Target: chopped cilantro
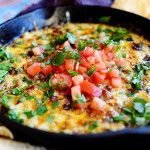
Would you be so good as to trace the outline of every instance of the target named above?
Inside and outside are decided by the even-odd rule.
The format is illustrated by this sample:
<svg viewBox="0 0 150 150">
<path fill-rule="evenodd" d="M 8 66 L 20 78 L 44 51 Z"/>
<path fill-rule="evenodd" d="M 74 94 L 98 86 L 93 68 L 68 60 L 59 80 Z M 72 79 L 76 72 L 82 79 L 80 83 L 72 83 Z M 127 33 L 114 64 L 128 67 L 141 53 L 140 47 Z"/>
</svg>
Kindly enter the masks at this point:
<svg viewBox="0 0 150 150">
<path fill-rule="evenodd" d="M 52 109 L 56 109 L 60 104 L 60 102 L 58 101 L 54 102 L 52 104 Z"/>
<path fill-rule="evenodd" d="M 15 121 L 19 123 L 23 123 L 23 119 L 19 118 L 18 112 L 17 114 L 14 110 L 10 110 L 8 113 L 8 118 Z"/>
<path fill-rule="evenodd" d="M 65 58 L 70 59 L 74 59 L 75 60 L 79 58 L 80 58 L 80 56 L 78 52 L 76 51 L 69 51 L 64 53 Z"/>
<path fill-rule="evenodd" d="M 4 70 L 0 70 L 0 80 L 3 81 L 8 72 L 9 71 Z"/>
<path fill-rule="evenodd" d="M 27 117 L 28 118 L 32 118 L 35 114 L 35 112 L 30 110 L 25 110 L 24 113 Z"/>
<path fill-rule="evenodd" d="M 23 92 L 17 87 L 13 89 L 12 92 L 13 94 L 18 96 L 19 95 Z"/>
<path fill-rule="evenodd" d="M 89 126 L 88 128 L 89 130 L 93 130 L 97 128 L 98 126 L 98 121 L 93 121 Z"/>
<path fill-rule="evenodd" d="M 90 69 L 85 73 L 89 76 L 92 76 L 96 71 L 96 69 L 93 65 L 93 67 L 90 68 L 92 69 Z"/>
<path fill-rule="evenodd" d="M 69 41 L 71 44 L 75 44 L 76 38 L 72 33 L 67 33 L 66 36 Z"/>
<path fill-rule="evenodd" d="M 2 98 L 2 104 L 7 107 L 8 105 L 9 100 L 7 96 L 5 95 L 3 95 Z"/>
<path fill-rule="evenodd" d="M 80 51 L 85 49 L 86 45 L 84 41 L 82 40 L 81 39 L 78 43 L 78 50 Z"/>
<path fill-rule="evenodd" d="M 46 50 L 54 51 L 54 47 L 49 44 L 41 46 Z"/>
<path fill-rule="evenodd" d="M 48 110 L 46 106 L 39 106 L 39 107 L 36 111 L 37 116 L 38 115 L 41 115 L 48 111 Z"/>
<path fill-rule="evenodd" d="M 5 63 L 7 62 L 3 63 L 5 62 L 1 63 L 0 64 L 0 70 L 2 70 L 9 71 L 11 64 L 9 62 Z"/>
<path fill-rule="evenodd" d="M 32 81 L 28 79 L 25 77 L 23 77 L 23 82 L 25 82 L 30 85 L 32 84 Z"/>
<path fill-rule="evenodd" d="M 72 70 L 68 70 L 68 73 L 72 76 L 77 76 L 78 74 L 78 72 Z"/>
<path fill-rule="evenodd" d="M 95 43 L 93 44 L 93 48 L 98 50 L 99 48 L 99 44 Z"/>
<path fill-rule="evenodd" d="M 34 99 L 34 96 L 29 95 L 25 98 L 28 100 Z"/>
<path fill-rule="evenodd" d="M 54 89 L 52 88 L 48 89 L 50 90 L 44 92 L 44 97 L 47 98 L 51 98 L 52 97 L 54 93 Z"/>
<path fill-rule="evenodd" d="M 63 35 L 60 35 L 60 34 L 56 37 L 55 42 L 55 44 L 63 44 L 67 39 L 67 37 Z"/>
<path fill-rule="evenodd" d="M 60 51 L 58 51 L 58 52 L 51 60 L 52 65 L 57 66 L 58 66 L 64 63 L 64 54 Z"/>
<path fill-rule="evenodd" d="M 133 105 L 129 107 L 123 108 L 123 111 L 119 116 L 113 117 L 114 122 L 115 121 L 122 121 L 122 122 L 131 124 L 141 126 L 148 124 L 150 121 L 150 105 L 147 101 L 142 98 L 137 97 L 133 99 Z"/>
<path fill-rule="evenodd" d="M 55 117 L 53 116 L 48 116 L 47 118 L 47 122 L 50 123 L 52 122 Z"/>
<path fill-rule="evenodd" d="M 38 42 L 35 40 L 33 41 L 32 42 L 32 46 L 34 47 L 38 46 Z"/>
</svg>

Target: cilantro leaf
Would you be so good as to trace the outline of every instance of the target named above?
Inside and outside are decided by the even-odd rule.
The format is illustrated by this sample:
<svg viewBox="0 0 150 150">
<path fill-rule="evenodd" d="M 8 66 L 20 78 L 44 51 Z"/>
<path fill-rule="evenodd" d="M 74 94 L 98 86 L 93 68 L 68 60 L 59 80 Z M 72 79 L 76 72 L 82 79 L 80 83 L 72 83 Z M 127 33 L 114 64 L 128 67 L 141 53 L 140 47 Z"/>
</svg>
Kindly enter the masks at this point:
<svg viewBox="0 0 150 150">
<path fill-rule="evenodd" d="M 88 128 L 89 130 L 93 130 L 97 128 L 98 126 L 98 121 L 93 121 L 89 126 Z"/>
<path fill-rule="evenodd" d="M 47 98 L 51 98 L 52 97 L 54 93 L 54 89 L 52 88 L 48 89 L 50 90 L 44 92 L 44 97 Z"/>
<path fill-rule="evenodd" d="M 30 110 L 25 110 L 24 113 L 27 117 L 28 118 L 32 118 L 35 114 L 35 112 Z"/>
<path fill-rule="evenodd" d="M 72 76 L 77 76 L 78 74 L 78 72 L 72 70 L 68 70 L 68 73 Z"/>
<path fill-rule="evenodd" d="M 39 106 L 39 107 L 36 111 L 37 116 L 38 115 L 42 115 L 49 110 L 47 108 L 46 106 Z"/>
<path fill-rule="evenodd" d="M 4 80 L 4 77 L 7 75 L 8 71 L 4 70 L 0 70 L 0 80 Z"/>
<path fill-rule="evenodd" d="M 85 49 L 86 45 L 84 41 L 82 40 L 80 40 L 78 44 L 78 50 L 80 51 Z"/>
<path fill-rule="evenodd" d="M 8 114 L 8 118 L 15 121 L 19 123 L 23 123 L 23 119 L 20 118 L 18 114 L 18 113 L 13 110 L 9 110 Z"/>
<path fill-rule="evenodd" d="M 23 82 L 25 82 L 30 85 L 32 84 L 32 81 L 28 79 L 25 77 L 23 77 Z"/>
<path fill-rule="evenodd" d="M 52 65 L 57 66 L 58 66 L 64 63 L 64 54 L 60 51 L 58 51 L 58 52 L 51 60 Z"/>
<path fill-rule="evenodd" d="M 13 94 L 18 96 L 19 95 L 23 92 L 17 87 L 13 89 L 12 92 Z"/>
<path fill-rule="evenodd" d="M 52 104 L 52 109 L 56 109 L 60 104 L 60 102 L 58 101 L 54 102 Z"/>
<path fill-rule="evenodd" d="M 76 97 L 77 100 L 74 102 L 77 104 L 81 103 L 85 103 L 86 101 L 86 99 L 84 95 L 82 94 L 83 95 L 77 94 Z"/>
<path fill-rule="evenodd" d="M 91 67 L 91 69 L 87 70 L 86 74 L 89 76 L 92 76 L 96 71 L 96 67 L 92 66 L 94 67 Z"/>
</svg>

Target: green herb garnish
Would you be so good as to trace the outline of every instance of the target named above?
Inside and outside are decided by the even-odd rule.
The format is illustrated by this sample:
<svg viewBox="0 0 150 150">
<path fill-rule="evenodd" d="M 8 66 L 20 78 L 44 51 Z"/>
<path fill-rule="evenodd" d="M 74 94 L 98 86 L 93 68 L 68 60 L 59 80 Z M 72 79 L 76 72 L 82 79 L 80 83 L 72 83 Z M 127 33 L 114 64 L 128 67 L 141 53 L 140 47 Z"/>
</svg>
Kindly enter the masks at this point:
<svg viewBox="0 0 150 150">
<path fill-rule="evenodd" d="M 64 54 L 60 51 L 58 51 L 58 52 L 51 60 L 52 65 L 57 66 L 58 66 L 64 63 Z"/>
<path fill-rule="evenodd" d="M 72 70 L 68 70 L 68 73 L 72 76 L 77 76 L 78 74 L 78 72 Z"/>
</svg>

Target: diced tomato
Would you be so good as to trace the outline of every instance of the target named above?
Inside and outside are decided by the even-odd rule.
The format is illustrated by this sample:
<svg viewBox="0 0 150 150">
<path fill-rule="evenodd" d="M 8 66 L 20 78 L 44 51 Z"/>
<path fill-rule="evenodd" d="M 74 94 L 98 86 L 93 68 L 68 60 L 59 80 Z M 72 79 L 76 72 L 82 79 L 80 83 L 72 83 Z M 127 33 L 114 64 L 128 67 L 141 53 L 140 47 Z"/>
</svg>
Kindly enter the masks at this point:
<svg viewBox="0 0 150 150">
<path fill-rule="evenodd" d="M 66 59 L 65 62 L 65 67 L 66 71 L 70 70 L 74 70 L 75 65 L 75 61 L 72 59 Z"/>
<path fill-rule="evenodd" d="M 121 79 L 122 78 L 112 78 L 110 81 L 111 86 L 115 88 L 117 88 L 121 87 L 122 84 Z"/>
<path fill-rule="evenodd" d="M 102 61 L 101 52 L 96 50 L 94 53 L 94 55 L 96 62 L 101 62 Z"/>
<path fill-rule="evenodd" d="M 104 52 L 101 52 L 101 57 L 103 61 L 106 61 L 108 58 Z"/>
<path fill-rule="evenodd" d="M 97 72 L 96 72 L 91 76 L 91 80 L 96 84 L 99 84 L 103 83 L 103 82 L 105 78 L 105 74 L 101 74 Z"/>
<path fill-rule="evenodd" d="M 92 101 L 90 106 L 93 110 L 101 112 L 102 111 L 105 109 L 107 104 L 106 103 L 106 102 L 97 97 L 94 97 Z"/>
<path fill-rule="evenodd" d="M 95 61 L 95 57 L 91 56 L 87 58 L 88 62 L 93 65 L 94 63 L 95 65 L 96 59 Z"/>
<path fill-rule="evenodd" d="M 95 65 L 96 68 L 98 72 L 102 70 L 105 70 L 106 68 L 106 66 L 104 62 L 102 61 L 96 64 Z"/>
<path fill-rule="evenodd" d="M 78 75 L 73 77 L 72 76 L 72 80 L 74 85 L 78 85 L 82 82 L 83 82 L 84 77 L 82 75 Z"/>
<path fill-rule="evenodd" d="M 112 77 L 117 78 L 119 77 L 119 70 L 117 69 L 113 69 L 109 71 L 108 70 L 107 76 L 111 78 L 114 78 Z"/>
<path fill-rule="evenodd" d="M 107 56 L 107 60 L 112 60 L 114 56 L 112 53 L 108 53 Z"/>
<path fill-rule="evenodd" d="M 85 68 L 90 69 L 91 67 L 89 62 L 88 62 L 86 58 L 82 57 L 80 60 L 82 66 L 87 67 Z"/>
<path fill-rule="evenodd" d="M 74 101 L 77 100 L 78 95 L 81 95 L 81 92 L 80 85 L 76 85 L 75 87 L 74 85 L 71 89 L 72 100 Z"/>
<path fill-rule="evenodd" d="M 47 74 L 52 73 L 53 69 L 51 65 L 47 65 L 42 68 L 42 73 L 45 75 L 49 75 Z"/>
<path fill-rule="evenodd" d="M 41 46 L 37 46 L 39 47 L 36 47 L 32 49 L 33 53 L 35 56 L 39 56 L 39 55 L 43 54 L 44 50 Z"/>
<path fill-rule="evenodd" d="M 113 51 L 114 49 L 114 47 L 112 46 L 106 46 L 104 49 L 105 53 L 108 53 Z"/>
<path fill-rule="evenodd" d="M 99 71 L 101 74 L 105 74 L 109 71 L 107 69 L 104 69 Z"/>
<path fill-rule="evenodd" d="M 91 96 L 96 96 L 97 97 L 101 96 L 102 92 L 102 90 L 98 87 L 96 86 L 92 83 L 88 81 L 84 81 L 80 84 L 81 88 L 81 92 L 82 92 Z"/>
<path fill-rule="evenodd" d="M 84 57 L 87 57 L 92 56 L 94 52 L 93 48 L 89 47 L 86 48 L 86 49 L 80 52 L 80 55 Z"/>
<path fill-rule="evenodd" d="M 88 69 L 84 67 L 80 65 L 79 64 L 78 71 L 81 75 L 82 74 L 86 72 L 87 70 Z"/>
<path fill-rule="evenodd" d="M 67 88 L 71 87 L 72 85 L 72 81 L 70 76 L 69 75 L 61 74 L 54 74 L 52 78 L 52 81 L 51 82 L 53 86 L 61 90 Z"/>
<path fill-rule="evenodd" d="M 65 70 L 65 65 L 63 64 L 59 66 L 53 66 L 53 70 L 57 73 L 63 73 Z"/>
<path fill-rule="evenodd" d="M 122 58 L 121 59 L 117 59 L 115 60 L 116 64 L 118 67 L 122 66 L 124 70 L 127 66 L 127 62 L 126 59 Z"/>
<path fill-rule="evenodd" d="M 35 62 L 35 63 L 28 67 L 27 69 L 27 73 L 32 76 L 34 76 L 38 73 L 41 72 L 41 63 Z"/>
</svg>

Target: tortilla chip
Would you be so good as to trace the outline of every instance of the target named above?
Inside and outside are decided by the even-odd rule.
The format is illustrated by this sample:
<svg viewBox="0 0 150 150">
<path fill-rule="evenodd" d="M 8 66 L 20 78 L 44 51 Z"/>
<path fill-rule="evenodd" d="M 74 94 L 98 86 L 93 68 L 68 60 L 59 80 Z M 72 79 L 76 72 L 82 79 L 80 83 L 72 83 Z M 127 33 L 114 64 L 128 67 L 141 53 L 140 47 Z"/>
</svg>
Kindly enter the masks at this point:
<svg viewBox="0 0 150 150">
<path fill-rule="evenodd" d="M 120 9 L 135 13 L 145 17 L 150 18 L 150 0 L 115 0 L 112 6 L 114 8 Z"/>
</svg>

